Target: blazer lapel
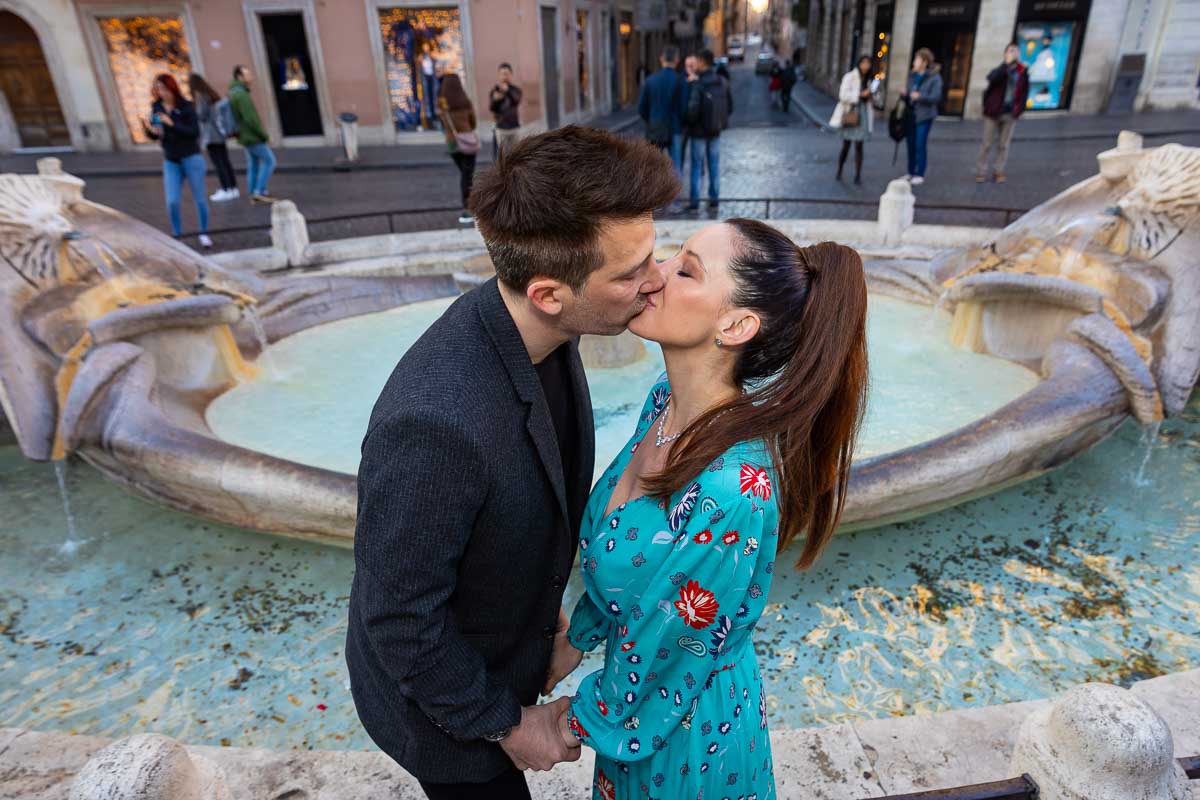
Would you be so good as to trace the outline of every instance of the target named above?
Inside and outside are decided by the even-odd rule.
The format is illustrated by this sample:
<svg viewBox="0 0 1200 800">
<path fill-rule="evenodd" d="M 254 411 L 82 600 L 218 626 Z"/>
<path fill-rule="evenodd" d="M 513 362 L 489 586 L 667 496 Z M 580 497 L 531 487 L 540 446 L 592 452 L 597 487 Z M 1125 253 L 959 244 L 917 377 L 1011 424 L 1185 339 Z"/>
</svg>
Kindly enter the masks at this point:
<svg viewBox="0 0 1200 800">
<path fill-rule="evenodd" d="M 496 278 L 480 286 L 479 312 L 483 323 L 495 345 L 516 392 L 527 408 L 526 426 L 555 493 L 563 520 L 570 527 L 573 523 L 567 504 L 564 474 L 554 426 L 541 384 L 519 332 L 499 292 Z M 590 420 L 590 402 L 587 412 Z"/>
</svg>

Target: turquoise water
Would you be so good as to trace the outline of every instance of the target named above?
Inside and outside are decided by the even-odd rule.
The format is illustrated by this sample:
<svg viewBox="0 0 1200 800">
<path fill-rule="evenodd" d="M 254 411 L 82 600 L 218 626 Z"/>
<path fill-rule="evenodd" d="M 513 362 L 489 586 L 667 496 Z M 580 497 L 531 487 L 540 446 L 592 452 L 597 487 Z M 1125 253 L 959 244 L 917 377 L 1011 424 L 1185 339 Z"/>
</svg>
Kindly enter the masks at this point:
<svg viewBox="0 0 1200 800">
<path fill-rule="evenodd" d="M 351 473 L 357 472 L 360 445 L 373 404 L 400 356 L 453 300 L 443 299 L 350 319 L 301 332 L 268 348 L 261 376 L 218 397 L 207 410 L 207 420 L 214 433 L 225 440 L 300 463 Z M 1031 371 L 1003 360 L 956 349 L 948 341 L 949 314 L 934 315 L 930 308 L 872 295 L 867 328 L 873 382 L 859 455 L 864 456 L 892 451 L 939 436 L 982 417 L 1032 388 L 1038 377 Z M 658 346 L 648 343 L 648 357 L 623 369 L 589 369 L 597 438 L 596 474 L 602 473 L 629 435 L 648 389 L 664 368 Z"/>
<path fill-rule="evenodd" d="M 768 608 L 756 637 L 773 726 L 786 728 L 1044 697 L 1084 680 L 1131 681 L 1200 664 L 1200 394 L 1181 416 L 1166 422 L 1152 441 L 1141 487 L 1133 481 L 1147 451 L 1131 423 L 1087 454 L 1048 476 L 919 520 L 836 537 L 817 569 L 797 574 L 781 556 Z M 62 554 L 66 524 L 52 466 L 27 462 L 13 446 L 0 448 L 0 699 L 0 724 L 101 735 L 154 731 L 197 743 L 284 748 L 368 748 L 347 689 L 342 647 L 353 557 L 346 550 L 251 533 L 173 513 L 128 496 L 85 465 L 73 464 L 66 481 L 83 540 L 70 556 Z M 567 599 L 578 597 L 578 577 L 571 582 Z"/>
</svg>

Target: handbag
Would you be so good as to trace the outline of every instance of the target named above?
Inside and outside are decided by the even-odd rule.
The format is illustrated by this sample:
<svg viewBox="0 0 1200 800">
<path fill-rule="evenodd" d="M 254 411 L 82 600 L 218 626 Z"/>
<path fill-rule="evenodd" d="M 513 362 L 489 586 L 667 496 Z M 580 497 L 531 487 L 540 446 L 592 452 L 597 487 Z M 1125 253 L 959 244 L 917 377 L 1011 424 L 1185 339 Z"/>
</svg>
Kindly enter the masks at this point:
<svg viewBox="0 0 1200 800">
<path fill-rule="evenodd" d="M 452 152 L 460 152 L 466 155 L 475 155 L 481 150 L 481 143 L 475 131 L 463 132 L 458 132 L 452 121 L 452 116 L 448 110 L 442 110 L 442 116 L 443 120 L 454 138 L 454 144 L 451 148 Z"/>
<path fill-rule="evenodd" d="M 856 104 L 845 110 L 842 117 L 842 128 L 853 128 L 858 126 L 860 122 L 860 115 Z"/>
</svg>

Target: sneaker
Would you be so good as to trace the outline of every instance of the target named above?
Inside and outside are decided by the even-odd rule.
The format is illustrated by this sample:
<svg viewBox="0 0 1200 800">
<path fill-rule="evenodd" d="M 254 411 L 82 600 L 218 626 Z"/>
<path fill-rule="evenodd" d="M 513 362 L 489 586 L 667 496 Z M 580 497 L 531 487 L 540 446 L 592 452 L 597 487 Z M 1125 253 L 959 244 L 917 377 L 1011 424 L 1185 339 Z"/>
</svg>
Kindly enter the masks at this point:
<svg viewBox="0 0 1200 800">
<path fill-rule="evenodd" d="M 912 176 L 910 180 L 913 185 L 918 185 L 923 184 L 925 180 L 923 176 L 915 175 L 917 176 Z"/>
<path fill-rule="evenodd" d="M 239 189 L 235 186 L 227 190 L 227 194 L 229 199 L 236 199 L 240 197 L 240 193 Z"/>
<path fill-rule="evenodd" d="M 227 190 L 223 189 L 219 189 L 209 196 L 209 200 L 213 202 L 221 202 L 230 199 Z"/>
<path fill-rule="evenodd" d="M 986 176 L 980 172 L 975 175 L 975 183 L 984 183 L 986 180 Z"/>
<path fill-rule="evenodd" d="M 996 183 L 1001 184 L 1006 182 L 1006 177 L 1003 173 L 997 172 L 993 175 L 993 179 Z"/>
<path fill-rule="evenodd" d="M 906 174 L 899 179 L 903 180 L 911 182 L 914 176 L 910 174 Z"/>
<path fill-rule="evenodd" d="M 473 215 L 468 212 L 464 211 L 458 218 L 458 222 L 465 225 L 468 224 L 472 224 L 476 221 Z"/>
<path fill-rule="evenodd" d="M 252 194 L 250 200 L 252 204 L 273 204 L 278 199 L 266 193 L 260 193 L 258 194 Z"/>
<path fill-rule="evenodd" d="M 200 234 L 198 238 L 199 239 L 199 243 L 203 249 L 211 249 L 213 246 L 213 242 L 211 238 L 206 234 Z"/>
</svg>

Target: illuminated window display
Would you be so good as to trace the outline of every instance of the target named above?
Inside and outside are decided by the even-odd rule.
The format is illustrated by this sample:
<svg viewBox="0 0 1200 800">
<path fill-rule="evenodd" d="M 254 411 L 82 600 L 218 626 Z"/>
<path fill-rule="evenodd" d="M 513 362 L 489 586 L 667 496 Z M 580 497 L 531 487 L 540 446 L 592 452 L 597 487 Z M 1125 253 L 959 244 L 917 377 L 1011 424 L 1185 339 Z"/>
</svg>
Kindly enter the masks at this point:
<svg viewBox="0 0 1200 800">
<path fill-rule="evenodd" d="M 1020 49 L 1022 62 L 1026 65 L 1030 84 L 1026 107 L 1031 110 L 1068 108 L 1083 34 L 1090 5 L 1089 0 L 1023 0 L 1019 8 L 1015 37 Z"/>
<path fill-rule="evenodd" d="M 192 68 L 181 17 L 134 16 L 130 17 L 104 17 L 97 19 L 106 45 L 107 54 L 123 115 L 133 143 L 149 142 L 139 120 L 150 115 L 152 81 L 156 75 L 164 72 L 172 74 L 183 87 Z"/>
<path fill-rule="evenodd" d="M 432 126 L 436 115 L 436 78 L 448 73 L 464 74 L 462 29 L 458 8 L 381 8 L 379 16 L 392 118 L 396 130 L 414 130 Z M 432 58 L 434 75 L 423 76 L 428 67 L 426 54 Z"/>
</svg>

